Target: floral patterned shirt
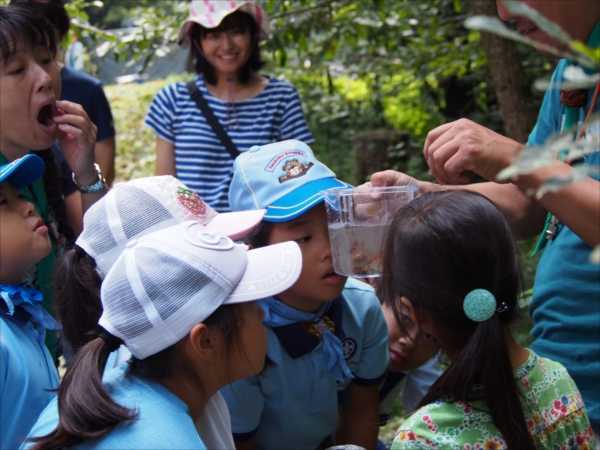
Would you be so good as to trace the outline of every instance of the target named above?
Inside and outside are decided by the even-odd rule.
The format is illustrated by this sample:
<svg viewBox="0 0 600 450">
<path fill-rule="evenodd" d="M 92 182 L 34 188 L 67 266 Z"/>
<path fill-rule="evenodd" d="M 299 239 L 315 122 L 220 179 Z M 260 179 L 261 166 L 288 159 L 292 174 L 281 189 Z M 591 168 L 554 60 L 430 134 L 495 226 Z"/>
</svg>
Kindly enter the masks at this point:
<svg viewBox="0 0 600 450">
<path fill-rule="evenodd" d="M 529 350 L 530 355 L 525 364 L 515 370 L 515 376 L 520 392 L 528 427 L 538 449 L 595 449 L 595 441 L 583 401 L 575 384 L 564 367 L 559 363 L 537 356 L 533 351 Z M 471 403 L 438 400 L 417 410 L 400 427 L 393 442 L 392 450 L 412 449 L 423 449 L 498 450 L 507 448 L 504 438 L 486 411 L 485 400 L 476 400 Z"/>
</svg>

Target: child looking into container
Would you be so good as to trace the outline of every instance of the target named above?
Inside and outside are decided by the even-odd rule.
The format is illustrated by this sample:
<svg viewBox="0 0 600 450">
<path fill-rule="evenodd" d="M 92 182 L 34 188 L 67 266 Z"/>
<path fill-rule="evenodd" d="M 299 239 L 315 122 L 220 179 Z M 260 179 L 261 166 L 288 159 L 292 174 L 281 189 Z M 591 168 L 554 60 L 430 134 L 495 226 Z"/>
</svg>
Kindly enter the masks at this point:
<svg viewBox="0 0 600 450">
<path fill-rule="evenodd" d="M 88 210 L 84 217 L 84 229 L 73 248 L 59 258 L 56 269 L 55 298 L 56 315 L 62 326 L 62 332 L 74 353 L 99 336 L 103 330 L 98 323 L 102 313 L 100 294 L 102 280 L 131 240 L 138 239 L 152 232 L 187 221 L 192 220 L 232 239 L 238 239 L 251 230 L 263 217 L 265 210 L 234 213 L 217 213 L 198 196 L 179 180 L 171 176 L 161 176 L 141 178 L 118 184 Z M 195 424 L 203 443 L 210 449 L 229 449 L 234 447 L 228 410 L 222 396 L 217 392 L 209 400 Z M 121 346 L 108 360 L 106 370 L 126 362 L 132 356 L 125 346 Z"/>
<path fill-rule="evenodd" d="M 578 389 L 565 368 L 522 347 L 512 338 L 510 330 L 519 315 L 518 299 L 521 277 L 515 239 L 507 220 L 496 206 L 483 196 L 467 191 L 444 191 L 423 195 L 399 210 L 392 223 L 385 247 L 382 295 L 384 305 L 392 311 L 400 327 L 406 327 L 405 315 L 439 344 L 451 364 L 421 401 L 418 409 L 401 425 L 393 444 L 392 449 L 435 448 L 507 448 L 513 449 L 570 448 L 576 444 L 583 448 L 593 448 L 595 443 L 585 408 Z"/>
<path fill-rule="evenodd" d="M 57 324 L 41 305 L 43 295 L 37 290 L 25 287 L 26 272 L 51 251 L 51 245 L 47 227 L 37 213 L 33 204 L 25 199 L 19 190 L 41 177 L 45 169 L 43 161 L 35 155 L 28 155 L 0 167 L 0 382 L 0 448 L 17 448 L 30 431 L 40 413 L 56 395 L 52 390 L 58 388 L 59 378 L 50 354 L 44 343 L 46 329 L 56 329 Z"/>
<path fill-rule="evenodd" d="M 289 240 L 299 243 L 303 256 L 303 268 L 299 279 L 293 286 L 275 297 L 265 298 L 259 302 L 265 313 L 269 347 L 267 355 L 271 363 L 261 374 L 244 379 L 226 387 L 221 391 L 228 405 L 232 420 L 232 428 L 237 448 L 283 449 L 288 448 L 326 448 L 334 444 L 339 422 L 336 387 L 338 383 L 345 386 L 346 394 L 344 443 L 355 444 L 370 450 L 376 447 L 379 414 L 378 389 L 388 364 L 387 329 L 381 308 L 372 288 L 365 284 L 334 273 L 325 208 L 320 190 L 351 187 L 336 179 L 334 173 L 316 159 L 310 148 L 302 142 L 291 140 L 253 148 L 236 158 L 229 197 L 232 211 L 267 209 L 263 221 L 247 236 L 246 241 L 253 248 L 265 247 Z"/>
<path fill-rule="evenodd" d="M 284 291 L 297 280 L 301 266 L 301 254 L 296 243 L 290 242 L 267 248 L 248 251 L 247 246 L 236 244 L 230 239 L 193 221 L 189 221 L 131 240 L 105 277 L 101 287 L 102 315 L 98 324 L 105 330 L 99 336 L 80 349 L 70 364 L 58 392 L 58 398 L 43 412 L 29 437 L 35 449 L 72 447 L 102 449 L 127 448 L 206 449 L 195 428 L 195 423 L 212 396 L 227 383 L 258 373 L 264 366 L 267 341 L 266 331 L 262 324 L 264 313 L 252 300 Z M 133 355 L 130 361 L 102 375 L 110 353 L 123 343 Z"/>
</svg>

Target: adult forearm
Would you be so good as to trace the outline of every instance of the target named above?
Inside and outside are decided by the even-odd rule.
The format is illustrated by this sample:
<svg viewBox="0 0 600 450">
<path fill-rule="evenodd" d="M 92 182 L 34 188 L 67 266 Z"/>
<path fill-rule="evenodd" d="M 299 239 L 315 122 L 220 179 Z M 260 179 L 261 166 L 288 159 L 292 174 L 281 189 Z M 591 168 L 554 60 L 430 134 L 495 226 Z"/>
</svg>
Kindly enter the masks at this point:
<svg viewBox="0 0 600 450">
<path fill-rule="evenodd" d="M 600 182 L 589 177 L 584 180 L 568 184 L 556 192 L 548 192 L 539 199 L 539 204 L 554 215 L 592 248 L 600 244 Z M 572 167 L 563 163 L 556 162 L 551 166 L 539 170 L 526 176 L 519 177 L 514 183 L 524 189 L 537 189 L 542 185 L 545 179 L 552 178 L 567 178 L 571 175 Z"/>
<path fill-rule="evenodd" d="M 507 217 L 519 239 L 526 239 L 534 237 L 542 231 L 547 212 L 541 204 L 526 195 L 518 186 L 509 183 L 505 184 L 501 184 L 493 182 L 488 182 L 463 185 L 440 185 L 435 183 L 419 182 L 420 193 L 448 190 L 463 189 L 478 193 L 484 196 L 494 203 Z"/>
</svg>

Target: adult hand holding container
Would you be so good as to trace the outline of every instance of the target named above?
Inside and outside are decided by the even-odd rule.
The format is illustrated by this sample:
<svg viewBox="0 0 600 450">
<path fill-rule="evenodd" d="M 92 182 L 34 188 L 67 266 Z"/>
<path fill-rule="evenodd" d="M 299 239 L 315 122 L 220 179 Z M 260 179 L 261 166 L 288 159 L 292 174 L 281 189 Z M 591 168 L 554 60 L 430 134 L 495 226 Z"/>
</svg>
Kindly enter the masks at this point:
<svg viewBox="0 0 600 450">
<path fill-rule="evenodd" d="M 415 186 L 395 186 L 378 188 L 362 187 L 354 189 L 330 189 L 322 192 L 326 206 L 334 269 L 336 273 L 347 276 L 358 277 L 377 277 L 382 275 L 383 267 L 383 254 L 382 247 L 389 225 L 397 210 L 412 200 L 419 189 Z"/>
</svg>

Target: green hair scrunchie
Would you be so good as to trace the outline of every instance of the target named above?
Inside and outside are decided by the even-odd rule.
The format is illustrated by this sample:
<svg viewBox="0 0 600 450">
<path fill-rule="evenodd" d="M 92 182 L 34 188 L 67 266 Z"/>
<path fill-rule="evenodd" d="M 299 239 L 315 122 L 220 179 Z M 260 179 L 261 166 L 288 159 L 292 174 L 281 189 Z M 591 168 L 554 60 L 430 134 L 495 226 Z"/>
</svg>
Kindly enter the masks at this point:
<svg viewBox="0 0 600 450">
<path fill-rule="evenodd" d="M 467 294 L 463 303 L 463 308 L 467 317 L 473 321 L 478 322 L 483 322 L 489 319 L 493 316 L 497 309 L 496 300 L 492 293 L 484 289 L 476 289 Z"/>
</svg>

